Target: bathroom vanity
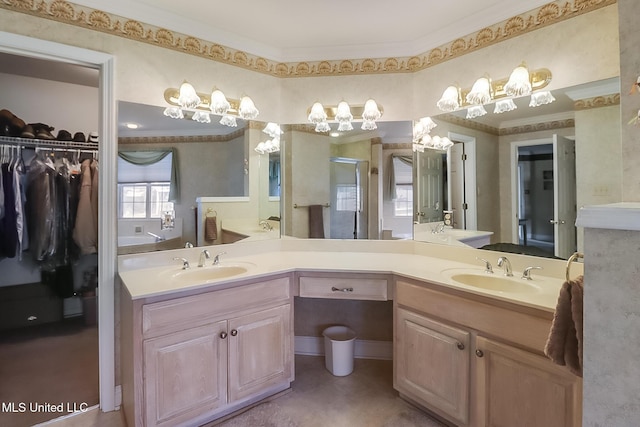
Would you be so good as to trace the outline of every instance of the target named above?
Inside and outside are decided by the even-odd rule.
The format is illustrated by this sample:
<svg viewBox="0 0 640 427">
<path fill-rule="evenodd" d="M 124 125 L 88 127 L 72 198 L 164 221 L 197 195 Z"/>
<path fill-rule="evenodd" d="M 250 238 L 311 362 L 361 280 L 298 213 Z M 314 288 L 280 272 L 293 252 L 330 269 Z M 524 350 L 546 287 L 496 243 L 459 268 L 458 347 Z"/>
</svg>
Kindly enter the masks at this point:
<svg viewBox="0 0 640 427">
<path fill-rule="evenodd" d="M 412 241 L 346 241 L 278 240 L 226 245 L 227 254 L 217 266 L 195 267 L 201 248 L 120 257 L 122 386 L 124 410 L 129 426 L 201 424 L 221 417 L 288 389 L 294 378 L 293 297 L 382 301 L 393 300 L 393 328 L 394 388 L 407 400 L 458 426 L 518 425 L 523 426 L 581 426 L 581 379 L 548 360 L 543 353 L 565 267 L 565 262 L 508 254 L 516 274 L 533 264 L 545 267 L 524 284 L 519 277 L 505 278 L 497 270 L 494 278 L 487 279 L 476 249 L 430 245 Z M 191 268 L 182 271 L 182 263 L 172 259 L 176 256 L 190 261 Z M 482 252 L 485 258 L 496 253 Z"/>
</svg>

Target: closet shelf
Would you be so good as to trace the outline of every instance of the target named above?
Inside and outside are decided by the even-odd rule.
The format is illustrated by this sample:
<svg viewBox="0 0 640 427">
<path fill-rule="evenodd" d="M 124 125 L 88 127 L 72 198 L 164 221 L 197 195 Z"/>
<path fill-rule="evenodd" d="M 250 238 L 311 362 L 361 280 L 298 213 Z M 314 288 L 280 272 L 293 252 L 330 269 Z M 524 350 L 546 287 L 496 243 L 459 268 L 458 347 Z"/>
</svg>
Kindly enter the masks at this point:
<svg viewBox="0 0 640 427">
<path fill-rule="evenodd" d="M 56 147 L 74 149 L 88 149 L 97 150 L 98 146 L 96 143 L 52 140 L 31 139 L 16 137 L 0 136 L 0 144 L 7 144 L 20 145 L 26 147 Z"/>
</svg>

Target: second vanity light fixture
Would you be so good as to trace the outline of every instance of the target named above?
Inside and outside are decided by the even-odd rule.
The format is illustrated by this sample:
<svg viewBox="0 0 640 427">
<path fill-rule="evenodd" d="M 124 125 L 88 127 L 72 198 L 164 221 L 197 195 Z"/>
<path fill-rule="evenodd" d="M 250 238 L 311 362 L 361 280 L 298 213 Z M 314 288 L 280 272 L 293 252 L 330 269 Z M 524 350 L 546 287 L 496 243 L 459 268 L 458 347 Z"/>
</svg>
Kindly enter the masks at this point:
<svg viewBox="0 0 640 427">
<path fill-rule="evenodd" d="M 373 130 L 377 129 L 376 121 L 382 116 L 383 110 L 373 99 L 368 99 L 364 105 L 358 105 L 350 106 L 346 101 L 342 101 L 336 106 L 325 107 L 319 102 L 315 102 L 308 111 L 308 121 L 315 125 L 315 131 L 321 133 L 330 131 L 331 127 L 328 121 L 336 121 L 338 124 L 337 130 L 341 132 L 353 130 L 352 120 L 362 119 L 361 130 Z"/>
<path fill-rule="evenodd" d="M 452 112 L 467 107 L 466 119 L 472 119 L 487 114 L 485 105 L 495 101 L 494 114 L 499 114 L 517 109 L 514 98 L 531 95 L 529 106 L 534 107 L 550 103 L 556 100 L 549 91 L 539 91 L 551 82 L 551 72 L 544 68 L 530 72 L 524 62 L 514 69 L 508 79 L 492 80 L 486 75 L 478 79 L 469 90 L 463 90 L 454 85 L 447 87 L 442 96 L 436 105 L 441 111 Z"/>
<path fill-rule="evenodd" d="M 431 130 L 438 125 L 429 117 L 423 117 L 414 123 L 413 130 L 413 141 L 412 148 L 414 152 L 424 152 L 425 149 L 446 150 L 452 146 L 453 142 L 447 137 L 441 137 L 437 135 L 430 135 Z"/>
<path fill-rule="evenodd" d="M 237 126 L 236 118 L 239 117 L 245 120 L 251 120 L 256 118 L 260 114 L 251 97 L 244 96 L 239 100 L 227 98 L 222 91 L 216 88 L 209 94 L 198 93 L 192 85 L 185 81 L 179 88 L 169 88 L 165 90 L 164 95 L 165 100 L 171 105 L 164 110 L 164 115 L 172 118 L 181 119 L 185 117 L 185 112 L 190 112 L 192 120 L 204 123 L 211 123 L 211 114 L 221 116 L 220 123 L 227 126 L 233 127 Z"/>
<path fill-rule="evenodd" d="M 254 150 L 260 154 L 265 154 L 272 153 L 280 151 L 280 137 L 283 133 L 279 125 L 275 123 L 269 122 L 262 131 L 266 134 L 272 138 L 262 142 L 261 142 L 256 146 Z"/>
</svg>

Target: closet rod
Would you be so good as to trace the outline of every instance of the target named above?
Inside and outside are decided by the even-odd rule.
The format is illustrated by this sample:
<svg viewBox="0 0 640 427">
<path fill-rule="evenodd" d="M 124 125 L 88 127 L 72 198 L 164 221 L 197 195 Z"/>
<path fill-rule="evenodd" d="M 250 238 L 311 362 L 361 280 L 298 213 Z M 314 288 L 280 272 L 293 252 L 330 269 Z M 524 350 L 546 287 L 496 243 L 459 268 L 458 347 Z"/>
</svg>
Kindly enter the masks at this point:
<svg viewBox="0 0 640 427">
<path fill-rule="evenodd" d="M 71 149 L 86 149 L 96 151 L 98 150 L 98 146 L 94 143 L 69 141 L 47 140 L 42 140 L 30 139 L 14 137 L 0 136 L 0 144 L 5 144 L 18 145 L 31 148 L 37 147 L 46 148 L 55 148 L 53 147 Z"/>
</svg>

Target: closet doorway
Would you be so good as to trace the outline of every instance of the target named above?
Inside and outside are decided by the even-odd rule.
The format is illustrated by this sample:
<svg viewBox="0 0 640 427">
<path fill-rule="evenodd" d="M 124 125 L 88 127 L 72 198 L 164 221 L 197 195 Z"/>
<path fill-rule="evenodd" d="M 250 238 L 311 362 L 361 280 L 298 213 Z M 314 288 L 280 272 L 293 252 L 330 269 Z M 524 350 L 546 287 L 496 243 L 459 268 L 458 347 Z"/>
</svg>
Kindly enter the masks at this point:
<svg viewBox="0 0 640 427">
<path fill-rule="evenodd" d="M 74 213 L 70 180 L 62 184 L 58 178 L 64 165 L 67 180 L 71 170 L 81 170 L 80 163 L 84 160 L 95 166 L 102 156 L 107 161 L 94 169 L 95 183 L 101 182 L 95 212 L 105 211 L 104 206 L 112 205 L 113 191 L 109 183 L 115 171 L 115 150 L 104 147 L 114 146 L 115 122 L 111 117 L 115 111 L 112 92 L 113 58 L 109 55 L 7 33 L 0 33 L 0 77 L 3 89 L 3 109 L 32 128 L 24 127 L 22 134 L 3 132 L 0 143 L 3 147 L 3 161 L 12 166 L 22 162 L 26 173 L 25 194 L 29 196 L 29 173 L 35 170 L 36 159 L 48 167 L 54 166 L 50 173 L 60 185 L 50 200 L 64 216 L 56 215 L 50 233 L 39 233 L 32 211 L 50 212 L 34 192 L 24 203 L 32 205 L 24 213 L 27 233 L 31 224 L 36 232 L 22 241 L 26 247 L 0 259 L 0 293 L 7 294 L 1 300 L 10 305 L 12 310 L 3 310 L 0 319 L 0 377 L 0 401 L 13 403 L 11 409 L 1 411 L 1 425 L 30 425 L 97 405 L 108 411 L 115 408 L 113 322 L 113 287 L 115 243 L 98 237 L 115 234 L 115 226 L 102 218 L 93 221 L 97 241 L 92 249 L 72 247 L 74 229 L 70 213 Z M 37 238 L 56 241 L 44 251 Z M 63 413 L 46 410 L 47 405 L 62 405 Z M 90 132 L 96 132 L 97 138 L 89 138 Z"/>
</svg>

